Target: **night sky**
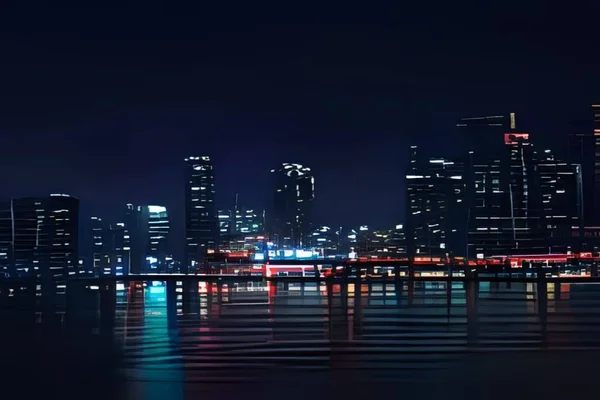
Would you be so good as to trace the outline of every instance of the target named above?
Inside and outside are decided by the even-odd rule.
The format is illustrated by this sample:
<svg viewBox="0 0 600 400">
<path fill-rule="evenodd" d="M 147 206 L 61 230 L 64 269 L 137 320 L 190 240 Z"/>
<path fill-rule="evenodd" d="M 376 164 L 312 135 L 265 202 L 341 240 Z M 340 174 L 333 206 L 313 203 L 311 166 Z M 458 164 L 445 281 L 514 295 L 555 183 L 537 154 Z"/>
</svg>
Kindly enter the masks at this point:
<svg viewBox="0 0 600 400">
<path fill-rule="evenodd" d="M 218 207 L 227 208 L 239 192 L 240 203 L 259 208 L 271 199 L 270 169 L 284 161 L 302 163 L 314 169 L 316 180 L 315 222 L 322 224 L 391 226 L 403 220 L 404 189 L 403 174 L 409 144 L 429 146 L 431 155 L 454 155 L 462 152 L 453 123 L 462 116 L 516 112 L 518 127 L 530 132 L 535 145 L 563 149 L 570 121 L 589 117 L 590 103 L 600 101 L 600 12 L 593 2 L 570 2 L 569 9 L 496 2 L 461 7 L 452 2 L 424 2 L 422 9 L 402 3 L 395 8 L 351 9 L 350 3 L 291 9 L 289 4 L 267 7 L 228 2 L 221 7 L 173 9 L 150 2 L 140 2 L 125 8 L 49 8 L 49 2 L 29 1 L 24 9 L 2 7 L 0 11 L 0 187 L 3 198 L 64 192 L 82 199 L 82 216 L 98 215 L 115 222 L 123 203 L 163 204 L 171 211 L 175 239 L 183 238 L 184 156 L 211 154 L 216 165 Z"/>
</svg>

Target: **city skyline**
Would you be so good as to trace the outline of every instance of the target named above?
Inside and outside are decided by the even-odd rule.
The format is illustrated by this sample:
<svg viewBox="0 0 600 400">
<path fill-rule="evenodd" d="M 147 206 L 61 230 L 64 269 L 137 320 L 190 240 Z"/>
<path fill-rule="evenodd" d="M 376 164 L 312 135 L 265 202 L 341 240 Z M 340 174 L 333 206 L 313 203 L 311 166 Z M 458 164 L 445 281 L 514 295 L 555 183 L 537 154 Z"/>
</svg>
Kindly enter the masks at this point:
<svg viewBox="0 0 600 400">
<path fill-rule="evenodd" d="M 329 256 L 347 256 L 360 249 L 364 254 L 405 254 L 409 256 L 455 256 L 481 258 L 518 252 L 537 254 L 556 251 L 564 253 L 577 249 L 594 251 L 596 244 L 586 244 L 574 236 L 585 236 L 596 220 L 596 206 L 591 207 L 592 214 L 585 214 L 586 204 L 594 204 L 597 189 L 595 152 L 571 151 L 596 141 L 599 121 L 598 105 L 591 105 L 590 129 L 566 134 L 569 144 L 566 158 L 556 157 L 554 150 L 535 147 L 534 135 L 517 129 L 515 112 L 491 116 L 460 118 L 456 126 L 468 140 L 461 155 L 449 158 L 433 157 L 429 147 L 410 146 L 411 156 L 405 165 L 406 209 L 402 217 L 381 227 L 364 220 L 361 226 L 344 225 L 332 230 L 332 222 L 312 218 L 316 195 L 315 172 L 305 165 L 285 162 L 271 169 L 271 201 L 261 204 L 258 212 L 240 203 L 237 193 L 233 206 L 217 203 L 219 173 L 209 155 L 189 156 L 182 161 L 182 173 L 187 181 L 179 189 L 185 193 L 186 233 L 183 256 L 178 252 L 180 242 L 173 240 L 171 207 L 162 205 L 134 205 L 128 202 L 118 222 L 101 216 L 79 219 L 79 199 L 66 194 L 12 199 L 9 212 L 2 214 L 2 229 L 3 269 L 19 274 L 26 273 L 32 266 L 20 254 L 25 250 L 39 255 L 43 246 L 36 236 L 35 244 L 26 248 L 14 238 L 23 237 L 19 223 L 44 225 L 46 207 L 20 206 L 21 214 L 16 214 L 17 204 L 53 204 L 55 198 L 70 198 L 78 203 L 75 209 L 77 240 L 72 243 L 74 258 L 83 263 L 84 269 L 100 275 L 166 271 L 196 272 L 203 264 L 206 254 L 223 249 L 236 252 L 248 249 L 265 251 L 263 240 L 272 242 L 276 249 L 312 249 Z M 92 245 L 78 246 L 79 234 L 86 229 L 86 222 L 91 222 Z M 390 247 L 404 249 L 407 253 L 390 253 Z M 392 231 L 394 225 L 402 238 Z M 45 230 L 44 237 L 55 233 Z M 487 147 L 481 137 L 488 139 Z"/>
<path fill-rule="evenodd" d="M 594 357 L 600 290 L 600 53 L 597 49 L 600 0 L 559 5 L 528 2 L 390 2 L 379 4 L 321 2 L 316 9 L 305 3 L 210 2 L 62 3 L 34 0 L 0 5 L 0 314 L 6 398 L 198 398 L 203 396 L 281 398 L 381 397 L 388 395 L 446 397 L 454 390 L 462 398 L 508 397 L 525 393 L 566 399 L 595 386 L 580 367 Z"/>
</svg>

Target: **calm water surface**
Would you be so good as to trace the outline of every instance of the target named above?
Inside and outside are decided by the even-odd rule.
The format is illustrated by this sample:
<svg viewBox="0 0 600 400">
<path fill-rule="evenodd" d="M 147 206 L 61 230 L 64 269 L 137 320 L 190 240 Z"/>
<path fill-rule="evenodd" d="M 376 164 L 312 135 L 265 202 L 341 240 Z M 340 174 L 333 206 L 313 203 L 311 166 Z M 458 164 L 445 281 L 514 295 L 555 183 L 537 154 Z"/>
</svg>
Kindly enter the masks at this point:
<svg viewBox="0 0 600 400">
<path fill-rule="evenodd" d="M 3 310 L 3 381 L 7 391 L 25 398 L 39 398 L 40 394 L 79 398 L 184 399 L 207 395 L 229 398 L 313 398 L 387 396 L 470 398 L 519 397 L 534 393 L 548 397 L 575 395 L 584 389 L 595 390 L 600 341 L 600 285 L 562 285 L 560 290 L 549 283 L 543 300 L 535 283 L 483 283 L 469 289 L 462 283 L 433 283 L 363 284 L 361 288 L 319 285 L 315 283 L 277 284 L 240 283 L 221 286 L 200 283 L 199 294 L 181 287 L 169 290 L 164 282 L 119 284 L 110 306 L 98 302 L 98 293 L 90 292 L 78 299 L 78 307 L 47 309 L 33 317 L 35 323 L 12 310 Z"/>
</svg>

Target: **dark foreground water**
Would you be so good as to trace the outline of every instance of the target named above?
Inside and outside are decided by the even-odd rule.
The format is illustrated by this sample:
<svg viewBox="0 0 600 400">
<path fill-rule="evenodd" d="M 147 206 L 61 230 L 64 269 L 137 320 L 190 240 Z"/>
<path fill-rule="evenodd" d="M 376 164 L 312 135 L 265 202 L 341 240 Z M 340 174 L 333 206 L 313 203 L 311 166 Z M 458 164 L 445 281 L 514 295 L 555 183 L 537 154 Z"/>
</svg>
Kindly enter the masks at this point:
<svg viewBox="0 0 600 400">
<path fill-rule="evenodd" d="M 542 299 L 536 284 L 482 283 L 471 293 L 458 282 L 449 287 L 444 283 L 364 284 L 358 296 L 352 287 L 347 290 L 314 284 L 280 284 L 276 287 L 256 284 L 238 284 L 218 290 L 204 285 L 189 303 L 179 288 L 174 298 L 160 282 L 119 286 L 112 314 L 95 303 L 74 315 L 59 308 L 36 314 L 33 321 L 23 317 L 26 311 L 5 310 L 1 311 L 0 398 L 163 399 L 193 399 L 209 396 L 220 399 L 299 399 L 364 398 L 368 396 L 416 398 L 565 398 L 595 395 L 600 378 L 600 285 L 564 285 L 558 290 L 549 285 Z"/>
</svg>

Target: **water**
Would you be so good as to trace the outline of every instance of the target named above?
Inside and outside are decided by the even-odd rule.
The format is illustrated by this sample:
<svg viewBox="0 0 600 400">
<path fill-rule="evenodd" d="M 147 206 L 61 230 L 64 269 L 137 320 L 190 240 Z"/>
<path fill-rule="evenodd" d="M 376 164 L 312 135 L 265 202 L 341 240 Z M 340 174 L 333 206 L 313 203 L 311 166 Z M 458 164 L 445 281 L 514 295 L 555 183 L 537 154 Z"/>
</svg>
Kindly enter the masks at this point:
<svg viewBox="0 0 600 400">
<path fill-rule="evenodd" d="M 594 390 L 596 361 L 600 351 L 600 285 L 562 284 L 559 289 L 550 284 L 541 292 L 535 283 L 488 283 L 470 284 L 436 282 L 370 283 L 359 288 L 311 283 L 232 283 L 225 285 L 201 283 L 198 295 L 187 287 L 154 282 L 124 284 L 108 295 L 93 291 L 81 292 L 75 307 L 45 309 L 37 314 L 15 313 L 5 307 L 2 314 L 2 382 L 5 390 L 23 398 L 49 396 L 81 398 L 184 399 L 213 394 L 223 398 L 330 398 L 335 395 L 350 398 L 396 393 L 411 397 L 493 398 L 537 394 L 547 396 L 572 396 L 582 390 Z"/>
</svg>

